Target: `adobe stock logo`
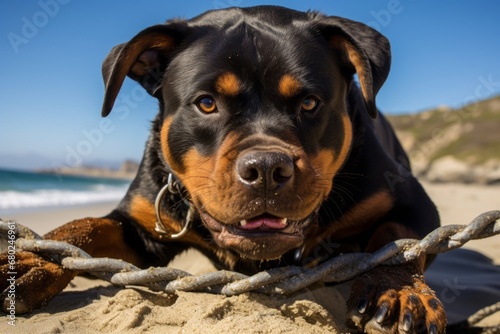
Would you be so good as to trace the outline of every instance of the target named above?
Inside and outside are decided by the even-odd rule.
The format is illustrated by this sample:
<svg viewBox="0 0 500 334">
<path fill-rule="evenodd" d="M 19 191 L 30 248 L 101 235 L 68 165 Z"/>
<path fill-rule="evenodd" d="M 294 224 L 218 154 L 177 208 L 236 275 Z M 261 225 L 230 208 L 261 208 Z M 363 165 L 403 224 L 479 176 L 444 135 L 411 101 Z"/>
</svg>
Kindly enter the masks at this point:
<svg viewBox="0 0 500 334">
<path fill-rule="evenodd" d="M 392 17 L 399 15 L 403 11 L 404 7 L 400 0 L 389 0 L 386 7 L 379 10 L 371 10 L 370 13 L 374 20 L 367 23 L 367 25 L 379 31 L 384 27 L 387 27 L 392 21 Z"/>
<path fill-rule="evenodd" d="M 215 9 L 220 9 L 225 8 L 229 6 L 238 6 L 244 1 L 240 0 L 214 0 L 212 4 Z"/>
<path fill-rule="evenodd" d="M 74 144 L 65 146 L 65 157 L 64 161 L 53 161 L 51 167 L 56 171 L 59 181 L 63 181 L 61 170 L 81 166 L 85 158 L 91 156 L 96 148 L 103 144 L 107 136 L 114 132 L 118 125 L 112 119 L 101 119 L 93 129 L 82 129 L 81 134 L 81 139 Z M 116 115 L 118 120 L 123 121 L 128 117 L 131 111 L 138 108 L 142 102 L 149 96 L 143 88 L 137 85 L 132 88 L 129 92 L 122 92 L 118 98 L 112 112 Z"/>
<path fill-rule="evenodd" d="M 71 0 L 41 0 L 37 2 L 40 9 L 29 17 L 25 16 L 21 18 L 22 25 L 20 29 L 20 33 L 10 32 L 6 35 L 15 53 L 18 54 L 20 50 L 20 46 L 28 44 L 39 32 L 41 28 L 45 27 L 49 22 L 53 18 L 58 14 L 61 6 L 66 4 Z"/>
</svg>

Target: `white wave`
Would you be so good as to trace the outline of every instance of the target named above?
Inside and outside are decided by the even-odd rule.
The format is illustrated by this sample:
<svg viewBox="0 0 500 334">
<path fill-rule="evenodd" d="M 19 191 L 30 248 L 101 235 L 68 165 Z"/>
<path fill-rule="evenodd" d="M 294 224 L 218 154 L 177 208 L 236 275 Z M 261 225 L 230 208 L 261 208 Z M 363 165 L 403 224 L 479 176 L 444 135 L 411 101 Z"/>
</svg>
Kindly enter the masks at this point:
<svg viewBox="0 0 500 334">
<path fill-rule="evenodd" d="M 108 186 L 104 187 L 98 187 L 99 189 L 88 191 L 54 190 L 38 190 L 30 192 L 8 191 L 0 191 L 0 210 L 7 210 L 26 209 L 48 207 L 72 205 L 78 205 L 104 202 L 119 201 L 125 194 L 128 187 L 115 187 Z"/>
</svg>

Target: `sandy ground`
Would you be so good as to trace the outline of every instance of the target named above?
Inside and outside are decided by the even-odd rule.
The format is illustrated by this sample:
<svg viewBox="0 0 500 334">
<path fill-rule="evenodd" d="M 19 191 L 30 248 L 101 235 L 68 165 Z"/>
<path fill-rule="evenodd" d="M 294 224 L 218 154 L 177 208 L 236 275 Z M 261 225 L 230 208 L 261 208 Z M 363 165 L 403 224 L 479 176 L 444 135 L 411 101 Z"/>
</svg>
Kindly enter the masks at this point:
<svg viewBox="0 0 500 334">
<path fill-rule="evenodd" d="M 335 288 L 311 287 L 296 295 L 283 297 L 271 297 L 252 293 L 231 297 L 201 293 L 179 293 L 172 295 L 151 292 L 141 288 L 122 289 L 101 281 L 77 277 L 66 290 L 51 301 L 48 306 L 27 316 L 17 316 L 15 327 L 8 325 L 6 316 L 0 318 L 0 333 L 180 333 L 344 333 L 345 297 L 349 282 Z M 485 257 L 486 269 L 469 270 L 445 258 L 437 266 L 444 262 L 443 270 L 450 275 L 447 279 L 437 268 L 429 279 L 441 284 L 441 288 L 435 288 L 452 318 L 454 312 L 463 313 L 466 306 L 474 303 L 463 302 L 461 298 L 470 298 L 471 294 L 479 302 L 484 302 L 481 292 L 494 301 L 500 301 L 500 296 L 483 287 L 500 288 L 500 235 L 492 238 L 467 243 L 466 248 L 480 252 L 490 258 L 497 266 L 491 266 Z M 467 186 L 450 184 L 437 185 L 425 184 L 426 188 L 440 210 L 443 224 L 466 224 L 479 214 L 486 211 L 500 209 L 500 187 Z M 74 218 L 104 215 L 112 209 L 113 204 L 102 204 L 89 207 L 65 208 L 59 210 L 3 216 L 2 219 L 14 219 L 42 234 Z M 215 270 L 208 261 L 196 252 L 190 251 L 174 261 L 170 266 L 196 274 Z M 500 314 L 495 314 L 482 323 L 489 325 L 500 324 Z M 464 258 L 471 254 L 465 253 Z"/>
</svg>

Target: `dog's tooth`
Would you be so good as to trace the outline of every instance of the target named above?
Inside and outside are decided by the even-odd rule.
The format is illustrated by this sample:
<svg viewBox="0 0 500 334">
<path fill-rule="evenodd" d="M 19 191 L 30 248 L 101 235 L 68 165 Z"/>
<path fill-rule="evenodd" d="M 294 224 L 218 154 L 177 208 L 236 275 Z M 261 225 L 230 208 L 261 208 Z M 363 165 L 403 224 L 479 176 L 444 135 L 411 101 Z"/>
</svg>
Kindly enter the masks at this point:
<svg viewBox="0 0 500 334">
<path fill-rule="evenodd" d="M 241 226 L 245 226 L 247 224 L 247 220 L 241 220 L 240 223 Z"/>
<path fill-rule="evenodd" d="M 287 226 L 288 219 L 287 218 L 283 218 L 280 223 L 285 226 L 286 224 Z"/>
</svg>

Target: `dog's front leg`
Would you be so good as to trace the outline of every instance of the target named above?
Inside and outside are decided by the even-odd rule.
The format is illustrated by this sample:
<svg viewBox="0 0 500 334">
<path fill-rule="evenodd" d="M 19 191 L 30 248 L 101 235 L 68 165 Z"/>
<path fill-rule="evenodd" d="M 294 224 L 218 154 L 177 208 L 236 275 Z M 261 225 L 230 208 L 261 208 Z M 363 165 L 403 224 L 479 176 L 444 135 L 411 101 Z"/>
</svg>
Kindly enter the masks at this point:
<svg viewBox="0 0 500 334">
<path fill-rule="evenodd" d="M 423 333 L 436 334 L 445 332 L 446 322 L 446 315 L 442 304 L 438 299 L 433 291 L 425 282 L 423 275 L 426 260 L 424 255 L 417 260 L 400 266 L 380 266 L 356 278 L 351 288 L 350 297 L 348 301 L 348 317 L 358 329 L 362 329 L 365 333 Z M 415 238 L 414 234 L 406 226 L 393 222 L 388 222 L 379 227 L 370 240 L 367 251 L 371 252 L 377 250 L 381 246 L 393 240 L 404 238 Z"/>
<path fill-rule="evenodd" d="M 12 303 L 15 307 L 17 315 L 28 312 L 44 305 L 67 286 L 68 284 L 78 273 L 64 268 L 47 260 L 42 256 L 29 252 L 23 251 L 15 254 L 15 263 L 9 262 L 8 256 L 6 252 L 0 255 L 0 286 L 2 307 L 5 312 L 11 304 L 11 299 L 8 292 L 13 283 L 15 287 L 15 299 Z M 68 223 L 46 234 L 43 238 L 67 242 L 80 248 L 95 257 L 109 257 L 120 258 L 126 261 L 139 265 L 139 255 L 124 241 L 124 231 L 122 223 L 108 218 L 85 218 Z"/>
</svg>

